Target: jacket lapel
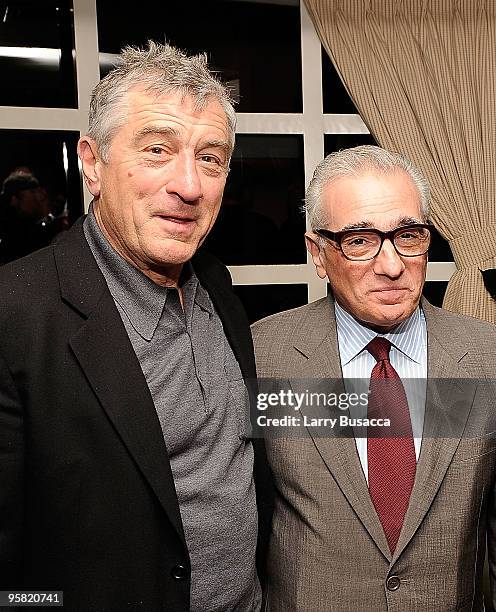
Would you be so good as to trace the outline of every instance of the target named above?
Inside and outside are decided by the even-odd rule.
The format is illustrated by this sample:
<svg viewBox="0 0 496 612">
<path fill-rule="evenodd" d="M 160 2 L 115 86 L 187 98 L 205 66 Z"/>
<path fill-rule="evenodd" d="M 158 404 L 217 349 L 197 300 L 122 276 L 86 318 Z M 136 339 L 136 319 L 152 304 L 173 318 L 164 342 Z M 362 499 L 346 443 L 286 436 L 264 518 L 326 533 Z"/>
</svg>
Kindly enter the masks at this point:
<svg viewBox="0 0 496 612">
<path fill-rule="evenodd" d="M 372 503 L 356 447 L 353 431 L 349 428 L 330 429 L 324 436 L 318 436 L 313 428 L 306 428 L 322 459 L 354 511 L 386 559 L 391 560 L 391 555 L 384 532 Z M 320 301 L 299 331 L 294 343 L 295 349 L 308 358 L 299 375 L 300 380 L 293 383 L 296 392 L 304 392 L 305 388 L 312 382 L 308 379 L 317 379 L 317 386 L 320 380 L 329 380 L 334 388 L 326 388 L 326 392 L 340 393 L 344 391 L 338 347 L 335 316 L 332 300 L 326 298 Z M 313 417 L 313 408 L 302 407 L 301 413 Z M 327 333 L 323 339 L 322 334 L 326 329 Z"/>
<path fill-rule="evenodd" d="M 62 299 L 81 314 L 85 320 L 70 341 L 70 345 L 89 383 L 107 415 L 131 456 L 156 495 L 182 542 L 185 543 L 181 519 L 169 460 L 160 425 L 148 387 L 118 312 L 101 273 L 84 238 L 81 219 L 55 246 L 55 257 L 59 278 Z"/>
<path fill-rule="evenodd" d="M 466 350 L 454 337 L 445 313 L 435 309 L 423 299 L 422 305 L 426 319 L 428 334 L 428 382 L 422 443 L 414 485 L 404 523 L 391 565 L 396 561 L 411 540 L 429 510 L 445 476 L 464 431 L 472 405 L 476 388 L 476 381 L 470 382 L 471 375 L 463 368 L 463 359 L 468 354 Z M 445 346 L 447 338 L 449 342 L 449 351 Z"/>
</svg>

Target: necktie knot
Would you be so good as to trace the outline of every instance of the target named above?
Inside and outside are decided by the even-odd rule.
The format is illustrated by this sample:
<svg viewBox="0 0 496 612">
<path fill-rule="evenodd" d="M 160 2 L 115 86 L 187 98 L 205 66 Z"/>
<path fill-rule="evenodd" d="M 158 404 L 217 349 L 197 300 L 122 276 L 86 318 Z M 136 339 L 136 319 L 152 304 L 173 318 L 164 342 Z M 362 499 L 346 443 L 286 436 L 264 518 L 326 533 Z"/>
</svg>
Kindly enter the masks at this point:
<svg viewBox="0 0 496 612">
<path fill-rule="evenodd" d="M 378 362 L 380 361 L 389 360 L 389 354 L 391 346 L 390 341 L 385 338 L 377 336 L 371 341 L 369 343 L 366 348 Z"/>
</svg>

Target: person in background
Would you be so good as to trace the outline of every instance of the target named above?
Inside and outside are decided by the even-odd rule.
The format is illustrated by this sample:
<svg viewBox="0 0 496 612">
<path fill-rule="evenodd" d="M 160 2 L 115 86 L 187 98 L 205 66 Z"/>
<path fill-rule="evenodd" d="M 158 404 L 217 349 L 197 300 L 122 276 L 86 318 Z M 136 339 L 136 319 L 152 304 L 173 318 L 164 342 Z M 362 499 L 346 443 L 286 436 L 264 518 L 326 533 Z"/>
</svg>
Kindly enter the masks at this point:
<svg viewBox="0 0 496 612">
<path fill-rule="evenodd" d="M 62 228 L 56 222 L 51 210 L 51 204 L 46 191 L 41 187 L 37 178 L 27 169 L 17 169 L 8 175 L 2 184 L 0 195 L 0 263 L 5 263 L 26 255 L 38 249 L 48 245 Z"/>
</svg>

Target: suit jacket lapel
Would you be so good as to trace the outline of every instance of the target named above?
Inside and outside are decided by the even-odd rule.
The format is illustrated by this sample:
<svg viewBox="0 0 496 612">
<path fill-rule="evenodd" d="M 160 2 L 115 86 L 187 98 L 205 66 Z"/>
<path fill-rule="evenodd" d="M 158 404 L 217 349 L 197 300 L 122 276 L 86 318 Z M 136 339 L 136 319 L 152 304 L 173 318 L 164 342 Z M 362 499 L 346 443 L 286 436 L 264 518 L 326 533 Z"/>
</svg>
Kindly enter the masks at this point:
<svg viewBox="0 0 496 612">
<path fill-rule="evenodd" d="M 73 228 L 54 248 L 62 299 L 86 318 L 77 332 L 70 340 L 70 345 L 95 394 L 139 469 L 152 488 L 183 543 L 185 541 L 172 473 L 160 425 L 148 387 L 118 312 L 101 273 L 84 238 L 82 221 L 78 221 Z"/>
<path fill-rule="evenodd" d="M 471 376 L 463 367 L 463 359 L 467 353 L 464 347 L 454 342 L 445 313 L 435 310 L 425 299 L 422 304 L 427 323 L 428 335 L 428 383 L 422 443 L 417 469 L 415 481 L 401 534 L 392 561 L 392 565 L 410 542 L 428 511 L 441 485 L 462 436 L 472 405 L 476 387 L 476 382 L 470 383 Z M 447 339 L 449 343 L 449 351 L 444 347 Z"/>
<path fill-rule="evenodd" d="M 391 555 L 383 529 L 371 500 L 356 447 L 353 431 L 349 428 L 343 429 L 330 429 L 328 435 L 318 436 L 310 426 L 307 431 L 312 438 L 319 454 L 358 517 L 384 556 L 389 560 Z M 308 358 L 307 362 L 301 371 L 301 380 L 293 382 L 293 386 L 302 388 L 294 391 L 303 392 L 310 383 L 310 379 L 325 379 L 335 381 L 333 391 L 337 393 L 344 392 L 338 347 L 335 316 L 332 299 L 325 299 L 320 302 L 298 333 L 294 343 L 295 349 Z M 311 409 L 302 407 L 302 413 L 311 416 Z M 327 334 L 322 337 L 327 329 Z"/>
</svg>

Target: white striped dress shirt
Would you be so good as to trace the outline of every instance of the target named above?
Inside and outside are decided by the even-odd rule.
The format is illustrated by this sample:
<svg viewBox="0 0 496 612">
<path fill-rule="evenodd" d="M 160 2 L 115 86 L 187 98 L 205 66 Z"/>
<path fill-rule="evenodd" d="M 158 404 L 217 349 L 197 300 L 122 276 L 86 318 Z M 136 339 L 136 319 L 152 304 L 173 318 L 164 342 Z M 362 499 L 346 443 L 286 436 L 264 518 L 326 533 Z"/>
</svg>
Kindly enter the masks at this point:
<svg viewBox="0 0 496 612">
<path fill-rule="evenodd" d="M 402 380 L 404 385 L 409 407 L 417 462 L 420 452 L 424 419 L 427 371 L 427 328 L 422 310 L 418 307 L 409 318 L 402 322 L 393 330 L 384 334 L 380 334 L 362 324 L 335 302 L 335 309 L 339 352 L 346 393 L 361 392 L 368 389 L 371 373 L 376 360 L 365 348 L 370 341 L 378 335 L 391 341 L 390 362 Z M 365 477 L 368 483 L 367 441 L 363 428 L 359 430 L 355 429 L 355 438 L 357 450 Z M 366 417 L 366 406 L 350 407 L 350 415 L 353 419 Z"/>
</svg>

